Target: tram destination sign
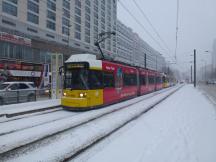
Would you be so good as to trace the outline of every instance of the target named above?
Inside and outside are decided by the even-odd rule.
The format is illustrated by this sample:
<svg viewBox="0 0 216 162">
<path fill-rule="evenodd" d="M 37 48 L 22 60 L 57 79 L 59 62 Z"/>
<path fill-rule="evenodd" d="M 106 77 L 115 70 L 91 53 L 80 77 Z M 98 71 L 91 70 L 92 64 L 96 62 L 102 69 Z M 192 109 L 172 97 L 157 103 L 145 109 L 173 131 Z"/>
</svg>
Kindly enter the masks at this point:
<svg viewBox="0 0 216 162">
<path fill-rule="evenodd" d="M 83 69 L 81 68 L 88 69 L 89 68 L 89 64 L 86 62 L 76 62 L 78 63 L 75 62 L 73 63 L 67 63 L 66 65 L 66 69 L 75 69 L 80 68 Z"/>
</svg>

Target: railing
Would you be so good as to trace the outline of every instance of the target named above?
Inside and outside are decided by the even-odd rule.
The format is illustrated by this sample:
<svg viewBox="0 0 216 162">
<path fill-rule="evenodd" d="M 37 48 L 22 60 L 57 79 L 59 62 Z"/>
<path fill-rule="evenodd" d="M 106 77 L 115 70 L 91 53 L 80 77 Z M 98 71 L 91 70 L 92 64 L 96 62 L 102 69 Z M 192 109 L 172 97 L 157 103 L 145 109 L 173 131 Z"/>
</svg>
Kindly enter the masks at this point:
<svg viewBox="0 0 216 162">
<path fill-rule="evenodd" d="M 49 89 L 38 89 L 34 90 L 14 90 L 0 91 L 0 105 L 5 105 L 19 103 L 35 101 L 42 100 L 46 100 L 51 98 L 51 94 Z"/>
</svg>

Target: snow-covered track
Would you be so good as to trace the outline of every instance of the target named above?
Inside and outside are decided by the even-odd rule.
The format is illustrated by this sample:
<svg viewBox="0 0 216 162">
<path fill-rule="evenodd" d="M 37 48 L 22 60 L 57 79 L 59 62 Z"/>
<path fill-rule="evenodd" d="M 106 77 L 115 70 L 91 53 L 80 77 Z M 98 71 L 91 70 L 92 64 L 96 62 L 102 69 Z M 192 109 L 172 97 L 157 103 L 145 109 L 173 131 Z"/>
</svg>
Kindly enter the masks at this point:
<svg viewBox="0 0 216 162">
<path fill-rule="evenodd" d="M 67 118 L 69 118 L 77 114 L 75 113 L 64 111 L 64 110 L 59 108 L 58 110 L 44 113 L 35 115 L 28 116 L 24 118 L 22 118 L 11 120 L 6 122 L 2 122 L 0 125 L 0 137 L 4 135 L 5 135 L 16 132 L 31 128 L 46 124 L 51 123 L 55 121 L 60 120 Z"/>
<path fill-rule="evenodd" d="M 60 100 L 58 99 L 49 99 L 51 100 L 38 101 L 21 103 L 17 104 L 6 105 L 0 106 L 0 123 L 6 121 L 12 120 L 29 116 L 34 115 L 55 111 L 59 109 L 60 105 Z"/>
<path fill-rule="evenodd" d="M 19 113 L 16 114 L 18 115 L 14 115 L 17 113 L 9 114 L 4 114 L 0 119 L 0 124 L 3 123 L 12 121 L 19 120 L 26 118 L 31 118 L 31 117 L 40 115 L 52 113 L 58 111 L 62 111 L 63 109 L 62 107 L 58 106 L 53 106 L 55 107 L 50 107 L 47 109 L 42 109 L 38 111 L 37 110 L 30 112 L 24 113 L 26 112 L 22 113 L 17 114 Z"/>
<path fill-rule="evenodd" d="M 108 107 L 109 108 L 85 112 L 86 113 L 81 113 L 70 118 L 60 120 L 50 123 L 38 126 L 34 128 L 30 128 L 27 130 L 20 131 L 5 135 L 0 137 L 0 160 L 10 160 L 19 161 L 28 160 L 22 158 L 27 158 L 32 155 L 38 155 L 37 152 L 43 151 L 39 155 L 44 151 L 48 150 L 51 151 L 44 156 L 35 158 L 40 161 L 42 157 L 47 161 L 52 160 L 57 161 L 65 159 L 66 160 L 72 158 L 76 155 L 81 152 L 87 148 L 92 144 L 104 138 L 113 132 L 119 129 L 129 122 L 135 119 L 159 103 L 177 90 L 180 87 L 176 87 L 169 89 L 165 90 L 137 98 L 129 101 L 114 105 Z M 97 125 L 101 123 L 106 124 L 106 122 L 110 122 L 111 129 L 104 131 L 107 133 L 101 133 L 100 129 L 97 129 Z M 35 154 L 26 154 L 26 150 L 32 150 L 32 152 L 36 151 Z M 64 151 L 58 149 L 62 144 L 65 145 Z M 134 104 L 139 105 L 137 108 L 130 109 Z M 57 155 L 56 149 L 60 152 L 60 156 L 56 157 Z M 88 131 L 88 129 L 96 129 L 95 131 L 95 132 Z M 74 134 L 82 132 L 82 136 L 78 135 L 74 135 Z M 146 101 L 145 105 L 141 105 L 143 100 Z M 73 132 L 73 138 L 70 136 L 71 132 Z M 78 139 L 84 136 L 84 139 Z M 107 118 L 112 118 L 109 120 L 105 119 Z M 71 142 L 76 143 L 71 145 Z M 26 134 L 29 137 L 25 137 Z M 16 160 L 12 159 L 16 157 Z M 70 142 L 65 141 L 66 139 Z M 141 110 L 140 106 L 143 108 Z M 49 148 L 53 147 L 54 149 Z"/>
</svg>

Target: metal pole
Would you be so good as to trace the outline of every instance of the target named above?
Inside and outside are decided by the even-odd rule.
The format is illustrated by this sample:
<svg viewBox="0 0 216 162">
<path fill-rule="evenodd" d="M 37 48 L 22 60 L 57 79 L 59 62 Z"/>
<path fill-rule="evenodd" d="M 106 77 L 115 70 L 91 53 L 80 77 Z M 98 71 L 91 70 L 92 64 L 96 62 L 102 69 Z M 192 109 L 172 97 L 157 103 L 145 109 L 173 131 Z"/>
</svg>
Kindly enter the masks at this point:
<svg viewBox="0 0 216 162">
<path fill-rule="evenodd" d="M 144 57 L 145 68 L 145 70 L 147 66 L 146 63 L 147 63 L 146 60 L 147 62 L 146 58 L 146 54 L 145 52 Z"/>
<path fill-rule="evenodd" d="M 194 49 L 194 86 L 196 89 L 196 81 L 197 83 L 196 76 L 196 49 Z"/>
<path fill-rule="evenodd" d="M 192 73 L 193 69 L 192 64 L 191 66 L 191 84 L 193 81 L 193 75 L 192 77 L 193 73 L 192 75 L 193 71 Z"/>
<path fill-rule="evenodd" d="M 156 72 L 157 70 L 157 54 L 156 56 Z"/>
<path fill-rule="evenodd" d="M 205 63 L 205 82 L 207 80 L 206 67 L 206 60 Z"/>
</svg>

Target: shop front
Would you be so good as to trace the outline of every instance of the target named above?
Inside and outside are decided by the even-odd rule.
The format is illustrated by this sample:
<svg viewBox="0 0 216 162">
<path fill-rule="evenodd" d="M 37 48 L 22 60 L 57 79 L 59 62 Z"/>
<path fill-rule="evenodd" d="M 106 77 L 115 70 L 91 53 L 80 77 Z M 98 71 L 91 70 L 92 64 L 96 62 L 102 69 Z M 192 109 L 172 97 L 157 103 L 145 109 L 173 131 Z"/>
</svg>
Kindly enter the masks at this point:
<svg viewBox="0 0 216 162">
<path fill-rule="evenodd" d="M 46 69 L 46 73 L 47 73 L 47 69 L 49 70 L 50 62 L 50 53 L 44 50 L 39 49 L 41 48 L 36 48 L 32 46 L 32 40 L 30 39 L 2 32 L 0 32 L 0 83 L 6 81 L 29 81 L 34 82 L 37 87 L 41 87 L 42 83 L 40 82 L 44 81 L 44 69 Z M 48 68 L 44 68 L 46 64 Z"/>
<path fill-rule="evenodd" d="M 33 82 L 38 86 L 40 85 L 42 77 L 43 71 L 43 64 L 37 64 L 20 62 L 16 61 L 0 60 L 0 81 L 29 81 Z"/>
</svg>

